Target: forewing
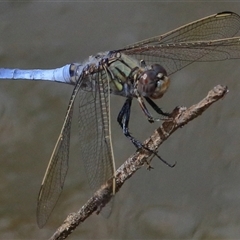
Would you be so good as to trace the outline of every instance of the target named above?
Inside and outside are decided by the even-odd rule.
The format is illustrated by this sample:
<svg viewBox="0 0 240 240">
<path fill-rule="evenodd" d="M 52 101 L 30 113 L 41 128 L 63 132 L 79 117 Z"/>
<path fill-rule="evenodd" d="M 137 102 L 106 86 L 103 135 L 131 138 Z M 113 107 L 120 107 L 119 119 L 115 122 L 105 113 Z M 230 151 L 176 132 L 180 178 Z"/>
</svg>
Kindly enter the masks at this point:
<svg viewBox="0 0 240 240">
<path fill-rule="evenodd" d="M 51 157 L 44 177 L 42 183 L 38 197 L 37 210 L 37 222 L 39 227 L 42 228 L 47 221 L 51 213 L 54 208 L 59 197 L 62 191 L 64 183 L 68 168 L 69 150 L 70 140 L 71 124 L 73 112 L 74 102 L 76 96 L 81 84 L 81 80 L 80 78 L 74 89 L 70 99 L 67 111 L 62 128 L 54 149 Z"/>
<path fill-rule="evenodd" d="M 89 87 L 88 91 L 81 91 L 79 95 L 79 140 L 81 145 L 80 152 L 80 158 L 83 160 L 88 180 L 92 190 L 96 190 L 108 179 L 113 176 L 115 168 L 111 138 L 110 119 L 110 94 L 108 74 L 105 70 L 98 71 L 100 72 L 88 76 L 86 80 L 90 86 Z"/>
<path fill-rule="evenodd" d="M 240 37 L 235 37 L 233 38 L 225 39 L 209 41 L 195 42 L 191 42 L 179 43 L 157 46 L 144 47 L 135 50 L 135 54 L 134 57 L 138 59 L 144 59 L 147 64 L 150 65 L 157 63 L 161 64 L 166 70 L 169 76 L 170 75 L 179 70 L 194 62 L 220 61 L 230 59 L 240 58 Z"/>
<path fill-rule="evenodd" d="M 236 35 L 240 28 L 240 18 L 237 14 L 229 12 L 225 12 L 223 13 L 215 14 L 210 16 L 193 22 L 176 29 L 165 34 L 142 41 L 129 46 L 123 49 L 119 51 L 129 55 L 130 55 L 139 60 L 145 60 L 146 64 L 150 65 L 154 63 L 158 63 L 165 67 L 169 75 L 179 70 L 195 61 L 209 61 L 224 60 L 228 58 L 239 58 L 239 38 L 228 39 Z"/>
</svg>

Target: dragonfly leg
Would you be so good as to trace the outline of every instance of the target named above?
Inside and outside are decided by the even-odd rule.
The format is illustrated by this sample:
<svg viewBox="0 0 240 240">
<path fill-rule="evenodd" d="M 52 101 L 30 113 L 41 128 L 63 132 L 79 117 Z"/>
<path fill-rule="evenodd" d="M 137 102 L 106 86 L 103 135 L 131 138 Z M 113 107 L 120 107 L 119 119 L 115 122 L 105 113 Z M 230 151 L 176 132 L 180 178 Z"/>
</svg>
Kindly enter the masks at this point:
<svg viewBox="0 0 240 240">
<path fill-rule="evenodd" d="M 172 114 L 164 112 L 161 110 L 162 109 L 158 107 L 157 104 L 148 97 L 145 97 L 146 100 L 149 104 L 158 114 L 168 117 L 172 116 L 170 115 Z"/>
<path fill-rule="evenodd" d="M 157 152 L 150 149 L 146 147 L 139 141 L 133 137 L 130 133 L 128 128 L 130 117 L 130 112 L 131 108 L 132 98 L 127 98 L 120 112 L 119 113 L 117 120 L 123 130 L 124 135 L 134 144 L 137 149 L 143 148 L 148 151 L 155 155 L 157 157 L 164 163 L 171 168 L 175 166 L 176 163 L 172 164 L 170 164 L 159 156 Z"/>
<path fill-rule="evenodd" d="M 134 138 L 130 133 L 128 128 L 130 117 L 130 113 L 132 101 L 132 98 L 127 98 L 120 112 L 119 112 L 117 120 L 123 130 L 124 135 L 134 144 L 137 149 L 139 149 L 143 147 L 142 143 Z"/>
<path fill-rule="evenodd" d="M 137 97 L 137 99 L 141 108 L 143 112 L 147 117 L 149 122 L 152 123 L 158 119 L 154 119 L 150 113 L 149 112 L 142 98 L 143 97 L 138 96 L 140 97 Z"/>
</svg>

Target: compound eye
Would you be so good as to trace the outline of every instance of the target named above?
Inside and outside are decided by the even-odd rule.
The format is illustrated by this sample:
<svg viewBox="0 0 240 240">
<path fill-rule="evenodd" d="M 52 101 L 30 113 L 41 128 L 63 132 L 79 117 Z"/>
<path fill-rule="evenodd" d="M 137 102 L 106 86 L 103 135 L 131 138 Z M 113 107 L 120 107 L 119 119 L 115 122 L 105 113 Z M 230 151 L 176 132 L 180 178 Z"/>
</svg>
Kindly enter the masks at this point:
<svg viewBox="0 0 240 240">
<path fill-rule="evenodd" d="M 168 87 L 169 83 L 169 79 L 166 75 L 166 71 L 162 66 L 158 64 L 154 64 L 151 69 L 149 69 L 143 72 L 143 74 L 139 77 L 137 87 L 138 93 L 142 96 L 149 97 L 153 99 L 161 98 L 162 96 L 166 91 Z"/>
<path fill-rule="evenodd" d="M 167 73 L 165 68 L 159 64 L 154 64 L 151 66 L 154 71 L 159 74 L 164 74 L 162 75 L 167 76 Z"/>
</svg>

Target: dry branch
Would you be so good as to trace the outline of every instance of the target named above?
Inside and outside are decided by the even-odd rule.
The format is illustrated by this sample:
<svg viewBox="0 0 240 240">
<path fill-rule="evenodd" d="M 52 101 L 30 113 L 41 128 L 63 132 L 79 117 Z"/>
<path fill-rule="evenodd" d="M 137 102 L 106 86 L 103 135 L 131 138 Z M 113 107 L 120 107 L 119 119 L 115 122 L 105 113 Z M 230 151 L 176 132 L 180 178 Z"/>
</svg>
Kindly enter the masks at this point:
<svg viewBox="0 0 240 240">
<path fill-rule="evenodd" d="M 147 139 L 144 143 L 147 148 L 154 151 L 158 149 L 159 147 L 172 133 L 186 124 L 190 121 L 199 116 L 212 104 L 225 96 L 228 91 L 227 87 L 219 85 L 212 89 L 204 99 L 198 103 L 188 108 L 182 107 L 176 107 L 171 114 L 171 119 L 165 120 L 159 128 L 155 130 L 151 137 Z M 104 206 L 109 202 L 112 197 L 113 182 L 110 178 L 81 208 L 77 213 L 73 213 L 69 214 L 67 218 L 50 239 L 53 240 L 60 239 L 64 239 L 73 232 L 74 229 L 94 212 L 99 213 Z M 116 192 L 118 192 L 125 181 L 129 178 L 140 168 L 145 164 L 148 163 L 152 156 L 152 152 L 142 149 L 137 151 L 123 163 L 116 172 Z"/>
</svg>

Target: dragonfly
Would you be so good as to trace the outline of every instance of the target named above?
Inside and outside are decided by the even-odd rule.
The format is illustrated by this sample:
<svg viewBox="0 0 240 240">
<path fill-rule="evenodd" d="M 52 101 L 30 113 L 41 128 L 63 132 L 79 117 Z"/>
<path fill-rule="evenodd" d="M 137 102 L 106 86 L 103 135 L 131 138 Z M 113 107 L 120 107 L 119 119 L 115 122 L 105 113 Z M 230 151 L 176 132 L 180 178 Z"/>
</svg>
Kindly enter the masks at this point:
<svg viewBox="0 0 240 240">
<path fill-rule="evenodd" d="M 112 137 L 110 111 L 110 94 L 126 97 L 126 99 L 118 115 L 117 120 L 121 127 L 125 136 L 139 149 L 144 148 L 143 144 L 132 135 L 129 130 L 129 124 L 132 100 L 136 98 L 149 123 L 156 120 L 148 109 L 146 103 L 158 114 L 169 118 L 169 114 L 162 111 L 154 101 L 161 98 L 170 86 L 169 76 L 194 62 L 209 62 L 240 58 L 240 37 L 236 36 L 240 29 L 240 16 L 236 13 L 225 11 L 201 19 L 182 26 L 164 34 L 141 41 L 117 50 L 103 52 L 89 57 L 84 63 L 71 63 L 59 68 L 46 70 L 38 69 L 27 70 L 0 68 L 0 78 L 16 80 L 20 79 L 53 81 L 73 85 L 73 89 L 61 130 L 52 154 L 43 179 L 38 197 L 37 210 L 37 223 L 40 228 L 45 225 L 61 194 L 68 168 L 71 126 L 74 106 L 78 102 L 78 114 L 80 159 L 83 160 L 90 186 L 94 190 L 100 187 L 105 181 L 114 176 L 115 164 Z"/>
</svg>

